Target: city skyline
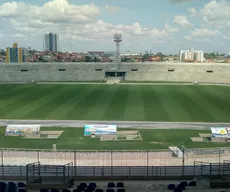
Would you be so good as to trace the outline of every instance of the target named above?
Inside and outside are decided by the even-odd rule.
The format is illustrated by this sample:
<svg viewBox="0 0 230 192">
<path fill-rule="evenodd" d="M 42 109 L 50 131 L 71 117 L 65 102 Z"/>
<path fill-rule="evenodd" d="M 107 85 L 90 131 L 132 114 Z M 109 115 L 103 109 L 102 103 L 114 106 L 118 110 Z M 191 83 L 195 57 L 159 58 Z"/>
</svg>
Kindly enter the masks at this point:
<svg viewBox="0 0 230 192">
<path fill-rule="evenodd" d="M 90 50 L 108 50 L 112 51 L 116 50 L 113 41 L 113 33 L 121 33 L 123 37 L 123 42 L 121 45 L 121 52 L 127 52 L 128 49 L 132 52 L 142 52 L 146 51 L 170 53 L 174 54 L 181 50 L 191 47 L 208 52 L 214 51 L 228 53 L 229 51 L 228 45 L 230 42 L 230 23 L 228 19 L 230 16 L 230 2 L 225 0 L 204 0 L 200 1 L 184 0 L 179 1 L 175 0 L 169 0 L 153 1 L 147 0 L 144 2 L 133 0 L 132 3 L 120 0 L 114 1 L 99 0 L 95 1 L 85 0 L 49 0 L 33 1 L 23 0 L 15 2 L 11 2 L 4 0 L 0 2 L 0 25 L 5 26 L 0 31 L 0 39 L 2 48 L 7 47 L 13 42 L 17 42 L 23 47 L 31 47 L 37 50 L 43 50 L 43 35 L 52 32 L 60 35 L 60 51 L 65 51 L 86 52 Z"/>
</svg>

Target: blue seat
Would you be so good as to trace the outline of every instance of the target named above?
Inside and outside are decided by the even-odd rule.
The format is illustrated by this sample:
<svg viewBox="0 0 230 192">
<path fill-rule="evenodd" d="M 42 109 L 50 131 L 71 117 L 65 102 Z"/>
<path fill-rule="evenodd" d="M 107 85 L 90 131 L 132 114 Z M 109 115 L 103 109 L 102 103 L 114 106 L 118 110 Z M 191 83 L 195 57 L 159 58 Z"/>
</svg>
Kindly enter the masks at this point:
<svg viewBox="0 0 230 192">
<path fill-rule="evenodd" d="M 167 188 L 169 189 L 167 190 L 173 190 L 177 187 L 176 186 L 175 184 L 169 184 Z"/>
<path fill-rule="evenodd" d="M 124 188 L 124 183 L 122 182 L 118 182 L 116 185 L 117 188 Z"/>
<path fill-rule="evenodd" d="M 188 186 L 188 185 L 187 181 L 183 181 L 179 184 L 186 186 L 184 187 Z"/>
<path fill-rule="evenodd" d="M 114 192 L 114 189 L 110 189 L 112 188 L 108 189 L 107 188 L 106 192 Z"/>
<path fill-rule="evenodd" d="M 95 192 L 103 192 L 103 189 L 96 189 Z"/>
<path fill-rule="evenodd" d="M 51 189 L 51 192 L 60 192 L 59 189 Z"/>
<path fill-rule="evenodd" d="M 21 182 L 18 182 L 17 186 L 20 188 L 22 188 L 26 186 L 25 183 Z"/>
<path fill-rule="evenodd" d="M 117 192 L 125 192 L 125 189 L 117 189 Z"/>
<path fill-rule="evenodd" d="M 188 186 L 196 186 L 196 181 L 192 181 L 190 182 L 189 182 Z"/>
<path fill-rule="evenodd" d="M 113 182 L 109 182 L 107 186 L 107 188 L 115 188 L 115 184 Z"/>
<path fill-rule="evenodd" d="M 77 188 L 78 189 L 73 189 L 73 192 L 81 192 L 81 190 Z"/>
<path fill-rule="evenodd" d="M 96 188 L 97 187 L 96 183 L 89 183 L 88 187 L 89 186 Z"/>
<path fill-rule="evenodd" d="M 27 192 L 27 190 L 23 188 L 21 188 L 16 191 L 18 192 Z"/>
<path fill-rule="evenodd" d="M 5 191 L 7 187 L 7 184 L 4 182 L 0 182 L 0 191 Z"/>
<path fill-rule="evenodd" d="M 182 192 L 183 190 L 179 188 L 177 188 L 173 190 L 175 191 L 173 192 Z"/>
<path fill-rule="evenodd" d="M 62 189 L 62 192 L 72 192 L 68 189 Z"/>
<path fill-rule="evenodd" d="M 17 188 L 16 184 L 13 182 L 9 182 L 7 186 L 7 192 L 15 192 Z"/>
</svg>

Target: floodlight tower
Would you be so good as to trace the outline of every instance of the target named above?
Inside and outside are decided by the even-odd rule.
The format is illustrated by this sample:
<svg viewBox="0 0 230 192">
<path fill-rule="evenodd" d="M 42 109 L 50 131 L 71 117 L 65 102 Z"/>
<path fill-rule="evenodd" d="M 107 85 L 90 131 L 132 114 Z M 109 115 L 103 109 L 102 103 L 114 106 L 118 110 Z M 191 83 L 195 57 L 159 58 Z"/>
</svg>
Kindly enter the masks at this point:
<svg viewBox="0 0 230 192">
<path fill-rule="evenodd" d="M 114 41 L 116 44 L 116 58 L 118 65 L 118 69 L 120 69 L 120 63 L 121 65 L 120 56 L 120 44 L 122 41 L 122 35 L 117 33 L 118 34 L 114 34 Z"/>
</svg>

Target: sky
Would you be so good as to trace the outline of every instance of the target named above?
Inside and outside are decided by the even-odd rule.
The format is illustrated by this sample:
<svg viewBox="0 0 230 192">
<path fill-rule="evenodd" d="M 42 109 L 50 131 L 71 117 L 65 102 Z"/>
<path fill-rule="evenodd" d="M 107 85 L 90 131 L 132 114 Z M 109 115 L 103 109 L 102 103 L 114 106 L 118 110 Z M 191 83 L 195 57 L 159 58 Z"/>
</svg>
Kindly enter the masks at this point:
<svg viewBox="0 0 230 192">
<path fill-rule="evenodd" d="M 193 48 L 209 52 L 217 51 L 226 53 L 230 52 L 230 0 L 18 0 L 12 1 L 4 0 L 0 0 L 0 48 L 4 49 L 16 42 L 22 47 L 30 47 L 37 50 L 43 50 L 44 38 L 44 34 L 51 32 L 59 35 L 59 43 L 60 51 L 72 51 L 76 52 L 99 51 L 115 51 L 116 47 L 113 41 L 113 36 L 116 32 L 122 34 L 121 52 L 142 53 L 146 51 L 154 53 L 161 52 L 168 54 L 178 53 L 180 49 L 186 49 Z"/>
</svg>

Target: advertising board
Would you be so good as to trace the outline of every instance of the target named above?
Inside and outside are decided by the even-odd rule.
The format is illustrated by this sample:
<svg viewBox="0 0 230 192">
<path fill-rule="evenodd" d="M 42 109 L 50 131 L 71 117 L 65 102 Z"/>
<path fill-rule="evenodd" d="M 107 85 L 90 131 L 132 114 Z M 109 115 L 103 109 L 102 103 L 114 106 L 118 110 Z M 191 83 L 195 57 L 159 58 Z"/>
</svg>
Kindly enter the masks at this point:
<svg viewBox="0 0 230 192">
<path fill-rule="evenodd" d="M 84 136 L 89 136 L 93 134 L 96 135 L 103 135 L 107 134 L 107 135 L 111 134 L 115 134 L 117 133 L 117 129 L 116 125 L 85 125 L 84 128 Z"/>
<path fill-rule="evenodd" d="M 18 125 L 8 125 L 6 128 L 5 132 L 5 136 L 21 136 L 29 133 L 34 134 L 39 134 L 40 128 L 41 125 L 20 125 L 16 124 Z"/>
<path fill-rule="evenodd" d="M 230 128 L 228 127 L 212 127 L 210 128 L 212 133 L 212 137 L 219 137 L 230 138 Z"/>
</svg>

